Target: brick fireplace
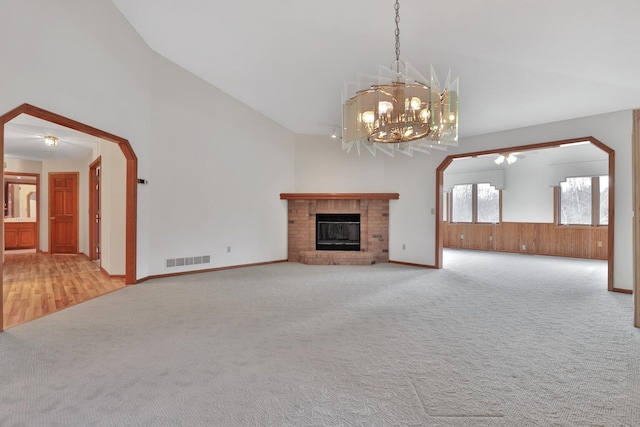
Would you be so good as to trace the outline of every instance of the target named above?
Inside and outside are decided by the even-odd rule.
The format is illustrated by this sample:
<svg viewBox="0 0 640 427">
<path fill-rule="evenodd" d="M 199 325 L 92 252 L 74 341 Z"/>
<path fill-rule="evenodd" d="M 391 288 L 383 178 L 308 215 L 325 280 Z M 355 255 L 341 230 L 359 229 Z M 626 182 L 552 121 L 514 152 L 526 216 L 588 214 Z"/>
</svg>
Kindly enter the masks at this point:
<svg viewBox="0 0 640 427">
<path fill-rule="evenodd" d="M 288 261 L 317 265 L 326 264 L 355 265 L 365 265 L 388 262 L 389 200 L 400 198 L 398 193 L 281 193 L 280 198 L 288 201 Z M 332 251 L 316 250 L 316 214 L 360 214 L 360 251 Z"/>
</svg>

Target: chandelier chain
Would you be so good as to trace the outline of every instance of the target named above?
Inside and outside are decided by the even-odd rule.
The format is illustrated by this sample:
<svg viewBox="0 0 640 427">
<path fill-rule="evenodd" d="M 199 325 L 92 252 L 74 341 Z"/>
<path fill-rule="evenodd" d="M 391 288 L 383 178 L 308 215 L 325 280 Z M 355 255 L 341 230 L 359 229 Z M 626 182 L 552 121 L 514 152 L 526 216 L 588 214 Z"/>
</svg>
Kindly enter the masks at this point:
<svg viewBox="0 0 640 427">
<path fill-rule="evenodd" d="M 395 8 L 395 22 L 396 26 L 395 33 L 395 46 L 396 62 L 399 72 L 399 66 L 400 48 L 400 37 L 399 39 L 400 33 L 399 24 L 400 20 L 399 11 L 400 6 L 399 5 L 399 0 L 396 0 L 395 3 L 394 10 Z"/>
</svg>

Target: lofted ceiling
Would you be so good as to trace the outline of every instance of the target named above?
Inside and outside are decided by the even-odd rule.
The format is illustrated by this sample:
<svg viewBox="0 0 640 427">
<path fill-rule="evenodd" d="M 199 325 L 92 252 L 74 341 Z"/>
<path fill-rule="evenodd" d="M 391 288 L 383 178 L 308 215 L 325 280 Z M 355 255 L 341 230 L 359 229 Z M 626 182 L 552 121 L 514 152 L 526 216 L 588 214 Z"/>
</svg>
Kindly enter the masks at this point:
<svg viewBox="0 0 640 427">
<path fill-rule="evenodd" d="M 442 81 L 449 69 L 460 78 L 460 133 L 462 137 L 639 107 L 640 101 L 640 56 L 636 53 L 640 40 L 640 2 L 633 0 L 464 0 L 449 1 L 401 0 L 400 5 L 401 58 L 427 76 L 432 63 Z M 358 72 L 375 76 L 379 65 L 388 66 L 395 60 L 394 0 L 275 0 L 267 1 L 245 0 L 224 1 L 206 0 L 111 0 L 153 50 L 296 133 L 305 134 L 330 134 L 340 123 L 343 83 L 354 81 Z"/>
<path fill-rule="evenodd" d="M 640 41 L 640 26 L 635 22 L 640 13 L 640 3 L 636 0 L 519 0 L 458 0 L 454 2 L 436 2 L 420 0 L 400 0 L 400 58 L 427 76 L 432 64 L 443 82 L 448 70 L 460 78 L 460 135 L 464 137 L 538 124 L 640 107 L 640 57 L 636 51 Z M 345 84 L 356 80 L 358 73 L 376 75 L 379 65 L 389 66 L 395 58 L 394 0 L 325 0 L 321 2 L 285 0 L 257 1 L 175 0 L 111 0 L 153 50 L 296 133 L 330 135 L 341 123 L 342 92 Z M 83 157 L 96 142 L 86 135 L 36 119 L 22 116 L 5 125 L 6 156 L 33 159 Z M 41 137 L 48 132 L 58 136 L 61 143 L 54 149 L 43 148 Z"/>
</svg>

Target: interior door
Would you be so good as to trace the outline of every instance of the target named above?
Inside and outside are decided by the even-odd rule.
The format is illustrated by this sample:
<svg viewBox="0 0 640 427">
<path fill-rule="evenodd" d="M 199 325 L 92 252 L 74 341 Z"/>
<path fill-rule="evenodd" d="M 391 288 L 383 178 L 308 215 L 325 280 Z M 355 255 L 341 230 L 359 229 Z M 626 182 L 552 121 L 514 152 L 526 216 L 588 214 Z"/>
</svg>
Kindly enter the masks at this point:
<svg viewBox="0 0 640 427">
<path fill-rule="evenodd" d="M 73 173 L 49 173 L 49 240 L 50 254 L 78 254 L 78 172 Z"/>
</svg>

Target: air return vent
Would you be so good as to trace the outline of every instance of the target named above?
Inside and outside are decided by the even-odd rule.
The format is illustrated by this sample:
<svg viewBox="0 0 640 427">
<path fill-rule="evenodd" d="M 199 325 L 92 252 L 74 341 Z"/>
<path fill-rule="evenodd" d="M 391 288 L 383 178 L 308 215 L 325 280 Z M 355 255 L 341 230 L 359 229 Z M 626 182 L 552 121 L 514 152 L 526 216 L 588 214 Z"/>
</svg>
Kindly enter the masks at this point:
<svg viewBox="0 0 640 427">
<path fill-rule="evenodd" d="M 201 264 L 206 264 L 210 263 L 210 255 L 206 255 L 202 256 L 198 256 L 179 258 L 165 259 L 165 268 L 171 268 Z"/>
</svg>

